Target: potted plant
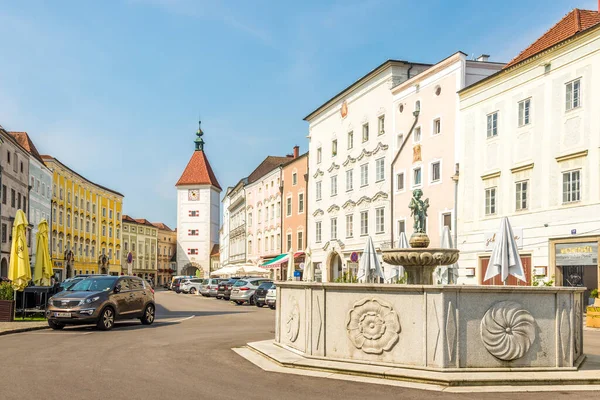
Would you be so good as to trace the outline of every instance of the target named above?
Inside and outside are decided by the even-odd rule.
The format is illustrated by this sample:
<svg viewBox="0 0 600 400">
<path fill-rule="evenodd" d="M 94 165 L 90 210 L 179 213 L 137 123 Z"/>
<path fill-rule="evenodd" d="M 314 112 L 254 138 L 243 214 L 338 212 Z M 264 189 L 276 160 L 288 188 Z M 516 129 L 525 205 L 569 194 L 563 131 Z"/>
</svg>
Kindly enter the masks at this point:
<svg viewBox="0 0 600 400">
<path fill-rule="evenodd" d="M 589 304 L 592 305 L 596 306 L 600 306 L 599 302 L 599 296 L 598 289 L 593 289 L 590 293 L 590 299 Z"/>
<path fill-rule="evenodd" d="M 0 282 L 0 322 L 12 322 L 14 319 L 14 312 L 15 302 L 13 298 L 14 292 L 11 284 L 7 282 Z"/>
</svg>

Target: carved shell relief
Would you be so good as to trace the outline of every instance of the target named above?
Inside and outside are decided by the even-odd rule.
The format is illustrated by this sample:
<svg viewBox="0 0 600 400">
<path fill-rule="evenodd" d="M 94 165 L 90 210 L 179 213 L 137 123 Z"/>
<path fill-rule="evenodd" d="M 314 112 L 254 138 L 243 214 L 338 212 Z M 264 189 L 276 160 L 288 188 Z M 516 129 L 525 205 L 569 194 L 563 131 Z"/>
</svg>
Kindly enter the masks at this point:
<svg viewBox="0 0 600 400">
<path fill-rule="evenodd" d="M 398 342 L 401 329 L 398 315 L 391 304 L 379 299 L 375 299 L 365 298 L 355 303 L 353 307 L 348 313 L 346 322 L 347 334 L 349 339 L 353 346 L 368 354 L 381 354 L 385 351 L 390 351 Z"/>
<path fill-rule="evenodd" d="M 528 352 L 536 337 L 535 318 L 520 304 L 513 301 L 501 301 L 489 308 L 481 321 L 480 330 L 482 342 L 489 353 L 500 360 L 507 361 L 512 361 L 521 358 Z"/>
<path fill-rule="evenodd" d="M 295 342 L 298 337 L 300 325 L 300 316 L 299 307 L 297 301 L 295 297 L 291 297 L 290 300 L 291 307 L 286 320 L 286 333 L 288 338 L 291 342 Z"/>
</svg>

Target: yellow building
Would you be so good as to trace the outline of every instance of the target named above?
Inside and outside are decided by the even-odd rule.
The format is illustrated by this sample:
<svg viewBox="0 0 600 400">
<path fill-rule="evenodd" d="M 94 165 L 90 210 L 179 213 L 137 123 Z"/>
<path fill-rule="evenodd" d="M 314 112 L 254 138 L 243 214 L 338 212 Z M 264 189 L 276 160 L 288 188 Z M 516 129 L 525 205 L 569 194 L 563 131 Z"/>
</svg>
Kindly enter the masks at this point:
<svg viewBox="0 0 600 400">
<path fill-rule="evenodd" d="M 114 275 L 121 275 L 121 226 L 123 195 L 117 192 L 92 182 L 77 173 L 52 156 L 41 156 L 44 161 L 53 174 L 52 213 L 52 234 L 50 238 L 54 270 L 61 280 L 78 274 L 107 273 Z"/>
</svg>

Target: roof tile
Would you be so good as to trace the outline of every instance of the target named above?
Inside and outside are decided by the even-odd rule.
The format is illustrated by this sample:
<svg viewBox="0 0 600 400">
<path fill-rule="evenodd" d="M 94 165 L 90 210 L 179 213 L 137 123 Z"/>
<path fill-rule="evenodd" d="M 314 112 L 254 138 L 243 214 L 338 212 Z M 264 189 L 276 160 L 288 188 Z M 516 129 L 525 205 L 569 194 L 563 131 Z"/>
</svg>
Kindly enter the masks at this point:
<svg viewBox="0 0 600 400">
<path fill-rule="evenodd" d="M 221 187 L 216 177 L 204 152 L 205 151 L 197 150 L 193 154 L 189 162 L 180 178 L 176 184 L 176 186 L 189 185 L 199 185 L 203 184 L 212 185 L 222 191 Z"/>
</svg>

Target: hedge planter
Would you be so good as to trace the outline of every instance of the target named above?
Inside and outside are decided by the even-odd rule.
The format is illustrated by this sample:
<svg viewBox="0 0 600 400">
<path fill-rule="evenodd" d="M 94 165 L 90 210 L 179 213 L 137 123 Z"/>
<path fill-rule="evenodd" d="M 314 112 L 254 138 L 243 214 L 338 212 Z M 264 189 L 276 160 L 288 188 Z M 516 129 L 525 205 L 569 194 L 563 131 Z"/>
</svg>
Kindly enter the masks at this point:
<svg viewBox="0 0 600 400">
<path fill-rule="evenodd" d="M 15 301 L 13 300 L 0 300 L 0 322 L 12 322 L 14 319 L 14 315 Z"/>
</svg>

